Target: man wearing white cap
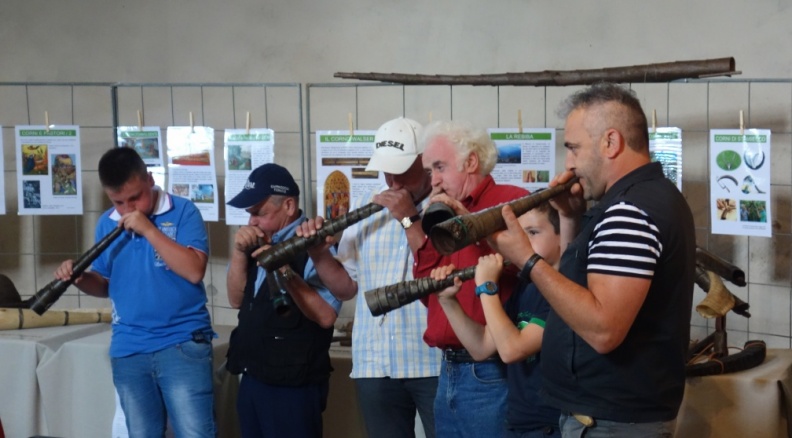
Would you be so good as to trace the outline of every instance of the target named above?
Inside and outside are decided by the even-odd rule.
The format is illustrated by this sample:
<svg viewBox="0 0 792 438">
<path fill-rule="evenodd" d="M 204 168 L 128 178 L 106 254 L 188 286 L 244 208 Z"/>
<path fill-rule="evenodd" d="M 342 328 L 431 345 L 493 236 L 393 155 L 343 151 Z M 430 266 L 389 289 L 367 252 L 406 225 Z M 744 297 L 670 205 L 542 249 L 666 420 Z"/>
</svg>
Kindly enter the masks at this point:
<svg viewBox="0 0 792 438">
<path fill-rule="evenodd" d="M 428 196 L 431 190 L 430 182 L 422 167 L 420 145 L 421 125 L 411 119 L 399 118 L 382 124 L 375 136 L 375 149 L 366 170 L 384 172 L 386 185 L 358 199 L 350 208 L 355 209 L 372 202 L 382 205 L 385 209 L 346 229 L 339 243 L 337 259 L 327 250 L 334 239 L 329 237 L 326 245 L 308 250 L 322 281 L 339 299 L 349 300 L 357 295 L 354 328 L 352 338 L 353 368 L 351 376 L 355 381 L 360 406 L 369 436 L 402 438 L 414 436 L 414 419 L 417 408 L 427 438 L 435 437 L 433 407 L 441 354 L 423 343 L 421 336 L 426 327 L 426 307 L 416 302 L 375 318 L 368 309 L 363 292 L 376 288 L 412 279 L 413 253 L 427 239 L 420 226 L 420 213 L 428 204 Z M 303 224 L 297 234 L 304 235 L 315 233 L 321 227 L 323 219 L 319 217 Z"/>
</svg>

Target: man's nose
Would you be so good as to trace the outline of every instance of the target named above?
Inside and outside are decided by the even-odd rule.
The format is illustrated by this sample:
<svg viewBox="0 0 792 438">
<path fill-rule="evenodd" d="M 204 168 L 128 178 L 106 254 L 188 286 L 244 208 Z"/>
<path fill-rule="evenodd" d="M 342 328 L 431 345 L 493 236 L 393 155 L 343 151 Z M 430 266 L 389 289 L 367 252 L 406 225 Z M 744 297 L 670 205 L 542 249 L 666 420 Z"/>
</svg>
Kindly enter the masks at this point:
<svg viewBox="0 0 792 438">
<path fill-rule="evenodd" d="M 565 159 L 565 168 L 568 170 L 572 171 L 575 169 L 574 156 L 570 151 L 567 151 Z"/>
</svg>

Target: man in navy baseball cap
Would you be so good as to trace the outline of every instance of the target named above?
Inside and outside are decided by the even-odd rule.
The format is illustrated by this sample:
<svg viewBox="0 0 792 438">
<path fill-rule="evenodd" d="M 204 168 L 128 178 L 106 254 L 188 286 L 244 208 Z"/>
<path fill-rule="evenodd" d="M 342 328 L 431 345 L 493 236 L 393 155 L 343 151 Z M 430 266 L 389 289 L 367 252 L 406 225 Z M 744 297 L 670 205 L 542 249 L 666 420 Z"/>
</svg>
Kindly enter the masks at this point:
<svg viewBox="0 0 792 438">
<path fill-rule="evenodd" d="M 298 206 L 300 190 L 287 169 L 276 164 L 263 164 L 251 173 L 242 191 L 227 203 L 232 206 L 245 209 L 249 216 L 248 224 L 239 228 L 234 236 L 226 282 L 229 305 L 239 309 L 238 324 L 231 337 L 226 367 L 230 373 L 242 375 L 236 404 L 241 433 L 245 437 L 275 436 L 322 437 L 322 412 L 326 406 L 331 365 L 328 353 L 338 312 L 341 304 L 320 280 L 306 253 L 277 270 L 268 271 L 257 265 L 255 256 L 269 245 L 275 245 L 293 237 L 297 228 L 306 218 Z M 277 310 L 287 298 L 291 303 L 285 313 Z"/>
<path fill-rule="evenodd" d="M 236 208 L 247 209 L 263 201 L 271 195 L 278 195 L 290 197 L 299 197 L 300 192 L 299 188 L 294 179 L 287 169 L 275 163 L 268 163 L 258 167 L 252 171 L 242 191 L 226 203 Z"/>
</svg>

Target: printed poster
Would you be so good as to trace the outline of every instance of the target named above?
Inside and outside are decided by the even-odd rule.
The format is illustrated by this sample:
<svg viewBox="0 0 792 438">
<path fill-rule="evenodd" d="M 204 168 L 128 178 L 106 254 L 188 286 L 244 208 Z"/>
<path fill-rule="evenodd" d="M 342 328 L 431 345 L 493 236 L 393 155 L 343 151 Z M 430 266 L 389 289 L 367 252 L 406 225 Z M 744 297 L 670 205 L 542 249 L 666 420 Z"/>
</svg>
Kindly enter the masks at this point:
<svg viewBox="0 0 792 438">
<path fill-rule="evenodd" d="M 682 132 L 680 128 L 672 127 L 658 127 L 653 133 L 650 128 L 649 137 L 649 149 L 652 162 L 660 162 L 665 176 L 677 186 L 680 191 L 682 190 Z"/>
<path fill-rule="evenodd" d="M 769 218 L 771 218 L 770 178 L 771 156 L 771 130 L 750 129 L 741 134 L 739 130 L 715 130 L 710 130 L 710 189 L 712 234 L 721 234 L 771 237 L 772 229 Z"/>
<path fill-rule="evenodd" d="M 384 174 L 376 171 L 369 172 L 365 170 L 374 149 L 374 138 L 376 131 L 355 131 L 350 135 L 350 131 L 316 131 L 317 179 L 317 214 L 327 219 L 335 218 L 349 211 L 350 200 L 358 197 L 385 184 Z"/>
<path fill-rule="evenodd" d="M 212 127 L 194 126 L 169 126 L 167 130 L 168 180 L 168 190 L 171 194 L 192 200 L 201 213 L 204 221 L 218 221 L 218 206 L 216 173 L 214 165 L 214 131 Z"/>
<path fill-rule="evenodd" d="M 252 170 L 257 168 L 261 165 L 274 162 L 274 131 L 270 129 L 226 129 L 224 137 L 224 155 L 226 180 L 225 187 L 225 198 L 227 202 L 242 191 Z M 244 210 L 226 204 L 226 224 L 231 225 L 247 225 L 250 215 Z"/>
<path fill-rule="evenodd" d="M 161 130 L 159 126 L 119 126 L 117 129 L 118 134 L 117 143 L 119 147 L 128 147 L 136 150 L 143 160 L 152 174 L 154 180 L 157 186 L 165 189 L 165 175 L 164 156 L 162 148 L 162 143 Z"/>
<path fill-rule="evenodd" d="M 80 134 L 79 125 L 49 126 L 19 126 L 15 128 L 16 142 L 18 201 L 18 210 L 20 215 L 79 215 L 83 213 L 80 156 Z"/>
<path fill-rule="evenodd" d="M 6 214 L 5 195 L 5 190 L 4 183 L 5 179 L 4 174 L 0 178 L 0 214 Z M 4 160 L 4 154 L 0 152 L 0 169 L 5 169 Z M 0 151 L 4 151 L 3 146 L 2 126 L 0 126 Z M 1 173 L 5 172 L 0 172 Z"/>
<path fill-rule="evenodd" d="M 517 128 L 489 128 L 488 132 L 498 151 L 497 163 L 491 174 L 497 183 L 515 185 L 526 189 L 531 192 L 541 188 L 546 188 L 550 180 L 555 175 L 555 129 L 549 128 L 524 129 L 521 133 Z"/>
</svg>

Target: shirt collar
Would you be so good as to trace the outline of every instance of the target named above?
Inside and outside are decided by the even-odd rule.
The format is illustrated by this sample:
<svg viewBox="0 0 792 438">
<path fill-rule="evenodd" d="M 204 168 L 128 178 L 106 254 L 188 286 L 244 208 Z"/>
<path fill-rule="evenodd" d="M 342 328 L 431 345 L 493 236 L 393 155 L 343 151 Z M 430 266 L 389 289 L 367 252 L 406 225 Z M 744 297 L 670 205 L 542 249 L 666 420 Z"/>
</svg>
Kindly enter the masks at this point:
<svg viewBox="0 0 792 438">
<path fill-rule="evenodd" d="M 281 242 L 291 235 L 295 232 L 297 226 L 302 223 L 305 219 L 304 213 L 300 209 L 300 216 L 294 221 L 287 225 L 283 228 L 273 234 L 272 239 L 272 244 L 276 244 Z"/>
<path fill-rule="evenodd" d="M 163 214 L 171 210 L 173 205 L 171 195 L 165 192 L 158 186 L 154 186 L 153 190 L 157 193 L 157 202 L 151 215 L 152 217 Z M 110 215 L 110 219 L 117 221 L 121 218 L 121 215 L 116 208 Z"/>
<path fill-rule="evenodd" d="M 495 181 L 491 175 L 487 175 L 482 181 L 466 198 L 462 200 L 462 204 L 467 208 L 476 203 L 480 199 L 482 194 L 491 187 L 495 185 Z"/>
</svg>

